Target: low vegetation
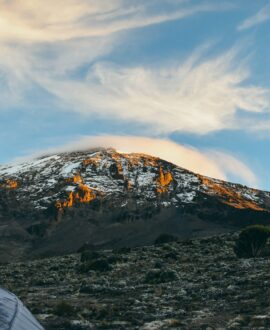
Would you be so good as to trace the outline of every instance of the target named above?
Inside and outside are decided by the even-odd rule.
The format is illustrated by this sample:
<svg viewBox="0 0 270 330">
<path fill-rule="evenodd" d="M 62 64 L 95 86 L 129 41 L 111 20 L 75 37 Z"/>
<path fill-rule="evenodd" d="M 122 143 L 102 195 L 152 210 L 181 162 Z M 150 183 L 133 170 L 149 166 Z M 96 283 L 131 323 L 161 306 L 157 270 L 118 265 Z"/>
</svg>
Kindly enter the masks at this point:
<svg viewBox="0 0 270 330">
<path fill-rule="evenodd" d="M 232 250 L 239 238 L 239 233 L 230 233 L 169 243 L 121 250 L 100 250 L 93 253 L 84 253 L 81 262 L 81 255 L 77 254 L 31 260 L 24 263 L 13 262 L 0 266 L 1 286 L 15 293 L 36 317 L 46 330 L 123 329 L 127 330 L 144 329 L 270 329 L 270 303 L 268 298 L 270 294 L 269 278 L 270 268 L 270 258 L 255 258 L 251 260 L 239 260 Z M 107 265 L 99 260 L 106 260 L 112 268 L 109 272 Z M 78 271 L 79 266 L 86 267 L 84 272 Z"/>
<path fill-rule="evenodd" d="M 60 301 L 55 307 L 54 311 L 55 315 L 62 316 L 71 316 L 75 315 L 76 312 L 73 306 L 68 303 L 64 301 Z"/>
<path fill-rule="evenodd" d="M 150 284 L 158 284 L 170 282 L 175 281 L 178 279 L 177 271 L 176 273 L 174 270 L 168 269 L 163 269 L 159 270 L 157 269 L 153 269 L 146 273 L 145 278 L 145 283 Z"/>
<path fill-rule="evenodd" d="M 241 232 L 238 239 L 235 244 L 234 251 L 237 256 L 241 258 L 251 258 L 265 256 L 268 252 L 266 248 L 268 238 L 270 237 L 270 227 L 265 226 L 261 225 L 254 225 L 246 228 Z"/>
</svg>

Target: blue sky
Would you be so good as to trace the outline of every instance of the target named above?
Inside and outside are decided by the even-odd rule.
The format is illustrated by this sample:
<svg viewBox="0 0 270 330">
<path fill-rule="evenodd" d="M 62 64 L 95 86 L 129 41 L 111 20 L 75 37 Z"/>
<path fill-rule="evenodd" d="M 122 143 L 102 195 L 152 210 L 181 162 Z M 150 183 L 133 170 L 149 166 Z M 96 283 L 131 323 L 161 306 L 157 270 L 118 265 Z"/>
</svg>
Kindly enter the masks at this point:
<svg viewBox="0 0 270 330">
<path fill-rule="evenodd" d="M 0 163 L 5 163 L 22 156 L 45 152 L 52 149 L 85 148 L 95 145 L 112 146 L 125 151 L 151 152 L 199 173 L 270 190 L 270 157 L 268 152 L 270 119 L 270 1 L 240 1 L 138 0 L 46 0 L 8 1 L 0 0 L 0 40 L 2 52 L 0 58 Z"/>
</svg>

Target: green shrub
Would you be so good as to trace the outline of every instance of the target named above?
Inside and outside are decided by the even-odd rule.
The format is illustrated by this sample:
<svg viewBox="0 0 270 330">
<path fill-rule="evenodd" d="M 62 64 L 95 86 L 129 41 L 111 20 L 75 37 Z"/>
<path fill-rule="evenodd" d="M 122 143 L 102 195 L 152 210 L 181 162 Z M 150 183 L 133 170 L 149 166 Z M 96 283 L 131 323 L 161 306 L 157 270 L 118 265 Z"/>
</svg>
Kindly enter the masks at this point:
<svg viewBox="0 0 270 330">
<path fill-rule="evenodd" d="M 246 258 L 259 257 L 265 255 L 265 249 L 267 240 L 270 236 L 270 227 L 265 226 L 261 225 L 254 225 L 246 228 L 241 232 L 238 239 L 235 244 L 234 251 L 237 256 L 241 258 Z"/>
</svg>

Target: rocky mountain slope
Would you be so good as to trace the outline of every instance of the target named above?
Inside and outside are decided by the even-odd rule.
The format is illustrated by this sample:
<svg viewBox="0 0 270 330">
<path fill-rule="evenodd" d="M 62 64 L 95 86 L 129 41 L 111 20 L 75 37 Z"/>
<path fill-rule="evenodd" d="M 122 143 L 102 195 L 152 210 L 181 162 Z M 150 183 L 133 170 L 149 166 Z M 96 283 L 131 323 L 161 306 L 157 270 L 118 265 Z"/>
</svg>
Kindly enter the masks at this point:
<svg viewBox="0 0 270 330">
<path fill-rule="evenodd" d="M 16 293 L 36 316 L 47 330 L 62 330 L 115 329 L 119 330 L 192 329 L 270 329 L 270 276 L 270 258 L 237 259 L 233 252 L 233 248 L 237 234 L 230 233 L 206 238 L 180 241 L 157 246 L 117 250 L 105 250 L 94 253 L 91 257 L 96 266 L 89 269 L 83 267 L 78 254 L 70 255 L 0 266 L 0 277 L 1 285 Z M 103 260 L 108 267 L 97 267 L 97 260 Z"/>
<path fill-rule="evenodd" d="M 64 153 L 46 156 L 20 164 L 0 166 L 0 233 L 1 237 L 0 248 L 0 260 L 6 261 L 12 258 L 21 258 L 74 252 L 85 243 L 101 247 L 114 247 L 150 244 L 161 232 L 173 233 L 181 237 L 204 235 L 228 230 L 232 227 L 245 225 L 249 223 L 269 222 L 270 193 L 235 184 L 213 179 L 196 174 L 158 158 L 140 154 L 124 154 L 111 149 L 97 149 L 88 151 Z"/>
</svg>

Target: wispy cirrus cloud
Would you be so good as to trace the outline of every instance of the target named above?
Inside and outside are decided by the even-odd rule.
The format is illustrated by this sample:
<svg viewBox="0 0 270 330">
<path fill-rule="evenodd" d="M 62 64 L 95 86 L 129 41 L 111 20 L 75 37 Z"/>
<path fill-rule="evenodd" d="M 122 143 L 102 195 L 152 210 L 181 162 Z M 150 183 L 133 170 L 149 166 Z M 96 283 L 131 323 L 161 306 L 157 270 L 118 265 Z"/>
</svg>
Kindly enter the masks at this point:
<svg viewBox="0 0 270 330">
<path fill-rule="evenodd" d="M 0 0 L 0 37 L 2 40 L 15 41 L 17 40 L 29 42 L 51 42 L 76 38 L 105 36 L 116 32 L 160 23 L 172 20 L 181 19 L 201 12 L 205 12 L 228 9 L 232 7 L 225 4 L 216 4 L 203 1 L 199 4 L 194 4 L 189 1 L 183 1 L 173 2 L 168 0 L 144 1 L 140 0 L 136 1 L 130 0 L 61 0 L 56 1 L 50 0 L 45 1 L 39 0 L 14 0 L 10 1 Z"/>
<path fill-rule="evenodd" d="M 191 1 L 182 1 L 160 0 L 152 1 L 134 0 L 62 0 L 56 1 L 50 0 L 46 1 L 38 0 L 14 0 L 10 1 L 0 0 L 0 44 L 1 48 L 0 67 L 0 99 L 1 109 L 8 108 L 16 104 L 27 108 L 35 105 L 29 97 L 28 91 L 36 87 L 47 89 L 47 85 L 43 86 L 40 78 L 45 78 L 50 82 L 56 81 L 66 84 L 73 82 L 74 72 L 80 71 L 84 66 L 91 67 L 92 63 L 113 51 L 125 41 L 130 30 L 168 21 L 182 19 L 202 12 L 217 11 L 230 9 L 230 6 L 213 2 L 205 1 L 196 4 Z M 84 79 L 80 79 L 81 84 L 87 85 Z M 63 107 L 67 106 L 67 102 L 63 102 Z"/>
<path fill-rule="evenodd" d="M 153 133 L 170 133 L 178 131 L 199 134 L 204 134 L 225 129 L 243 129 L 237 118 L 237 113 L 240 109 L 248 114 L 261 113 L 270 109 L 270 94 L 267 89 L 245 83 L 251 74 L 245 61 L 242 63 L 237 60 L 237 51 L 233 49 L 224 54 L 208 59 L 200 56 L 200 51 L 196 52 L 185 61 L 157 68 L 140 66 L 123 68 L 106 63 L 99 63 L 91 67 L 84 81 L 50 79 L 48 76 L 36 77 L 39 81 L 50 93 L 54 94 L 61 102 L 65 102 L 66 107 L 85 115 L 97 115 L 137 123 L 151 128 Z"/>
<path fill-rule="evenodd" d="M 37 89 L 44 91 L 47 99 L 54 101 L 54 108 L 75 112 L 89 118 L 95 116 L 139 124 L 154 134 L 168 134 L 176 131 L 203 134 L 226 129 L 243 129 L 237 117 L 239 109 L 247 114 L 268 112 L 270 105 L 270 98 L 268 89 L 245 83 L 250 76 L 248 64 L 239 60 L 235 49 L 213 57 L 208 56 L 200 50 L 188 56 L 186 60 L 181 59 L 158 67 L 148 66 L 117 66 L 109 62 L 104 63 L 101 58 L 112 51 L 128 38 L 129 33 L 123 31 L 171 20 L 184 18 L 199 12 L 229 9 L 227 5 L 201 1 L 199 5 L 190 1 L 158 0 L 154 1 L 96 0 L 82 0 L 48 1 L 18 0 L 6 1 L 0 0 L 0 44 L 2 52 L 0 59 L 0 100 L 1 110 L 17 106 L 34 109 L 37 101 L 32 96 Z"/>
<path fill-rule="evenodd" d="M 250 17 L 249 17 L 240 24 L 238 26 L 238 30 L 245 30 L 253 27 L 263 23 L 270 20 L 270 4 L 262 8 L 254 15 Z"/>
</svg>

